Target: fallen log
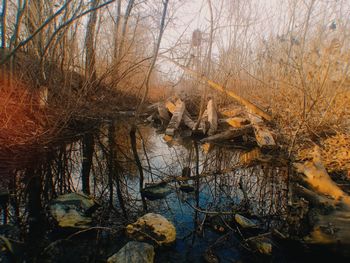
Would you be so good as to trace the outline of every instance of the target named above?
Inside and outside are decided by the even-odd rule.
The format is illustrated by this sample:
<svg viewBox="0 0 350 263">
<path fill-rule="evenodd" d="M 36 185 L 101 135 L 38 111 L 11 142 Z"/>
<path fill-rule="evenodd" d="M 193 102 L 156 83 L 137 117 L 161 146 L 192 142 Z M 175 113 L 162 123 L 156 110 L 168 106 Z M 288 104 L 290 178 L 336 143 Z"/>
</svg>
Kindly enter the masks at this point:
<svg viewBox="0 0 350 263">
<path fill-rule="evenodd" d="M 324 196 L 318 194 L 306 188 L 299 184 L 295 184 L 293 187 L 293 193 L 299 197 L 301 197 L 305 198 L 308 202 L 314 206 L 319 207 L 335 207 L 335 201 Z"/>
<path fill-rule="evenodd" d="M 206 135 L 209 129 L 210 125 L 208 121 L 208 112 L 209 111 L 205 110 L 201 118 L 200 123 L 200 129 L 204 135 Z"/>
<path fill-rule="evenodd" d="M 207 107 L 208 121 L 210 125 L 208 132 L 209 135 L 213 135 L 217 131 L 218 125 L 218 120 L 216 108 L 214 101 L 212 99 L 208 101 Z"/>
<path fill-rule="evenodd" d="M 295 163 L 294 166 L 299 173 L 303 173 L 305 176 L 305 181 L 317 192 L 326 196 L 330 196 L 332 198 L 345 204 L 350 207 L 350 197 L 331 179 L 323 165 L 318 154 L 315 154 L 313 160 L 314 161 L 308 161 L 304 163 Z"/>
<path fill-rule="evenodd" d="M 252 132 L 252 126 L 248 125 L 246 126 L 241 128 L 233 129 L 228 130 L 221 133 L 210 136 L 201 140 L 201 142 L 208 142 L 221 141 L 233 139 L 238 137 Z"/>
<path fill-rule="evenodd" d="M 185 110 L 183 115 L 183 119 L 184 124 L 192 130 L 195 125 L 195 122 L 191 119 L 190 115 L 186 109 Z M 167 101 L 165 105 L 169 112 L 173 114 L 174 112 L 176 107 L 175 104 L 170 101 Z"/>
<path fill-rule="evenodd" d="M 350 214 L 348 209 L 344 211 L 335 211 L 331 213 L 327 213 L 320 215 L 313 216 L 316 223 L 312 231 L 309 236 L 305 238 L 305 241 L 310 244 L 322 244 L 335 245 L 338 247 L 343 245 L 350 246 Z"/>
<path fill-rule="evenodd" d="M 243 112 L 244 114 L 243 107 L 230 107 L 232 108 L 227 108 L 220 110 L 220 114 L 223 116 L 230 118 L 235 117 L 242 114 Z"/>
<path fill-rule="evenodd" d="M 272 117 L 267 113 L 251 102 L 241 97 L 234 92 L 232 91 L 227 90 L 223 87 L 204 76 L 186 67 L 167 57 L 162 56 L 167 59 L 182 69 L 189 74 L 197 78 L 202 81 L 206 82 L 208 85 L 214 89 L 219 91 L 229 96 L 234 99 L 239 103 L 245 106 L 253 112 L 268 121 L 272 121 Z"/>
<path fill-rule="evenodd" d="M 155 103 L 154 103 L 146 107 L 146 110 L 145 108 L 144 113 L 151 113 L 155 111 L 159 105 L 161 103 L 157 102 Z"/>
<path fill-rule="evenodd" d="M 179 100 L 176 103 L 176 105 L 173 115 L 165 132 L 166 135 L 174 136 L 175 132 L 178 128 L 180 125 L 185 109 L 185 104 L 183 101 Z"/>
<path fill-rule="evenodd" d="M 277 146 L 275 141 L 270 130 L 265 125 L 263 121 L 260 117 L 255 115 L 250 112 L 249 113 L 249 118 L 254 130 L 256 141 L 260 148 L 274 148 Z"/>
<path fill-rule="evenodd" d="M 169 110 L 169 112 L 173 114 L 175 110 L 176 107 L 174 103 L 170 101 L 168 101 L 165 103 L 165 107 Z"/>
<path fill-rule="evenodd" d="M 250 121 L 248 119 L 239 117 L 233 117 L 235 118 L 231 118 L 225 119 L 225 122 L 229 124 L 231 126 L 235 128 L 239 128 L 244 126 L 250 124 Z"/>
<path fill-rule="evenodd" d="M 307 182 L 311 189 L 308 189 L 299 185 L 294 186 L 293 191 L 298 197 L 303 196 L 311 205 L 312 213 L 311 213 L 313 225 L 312 226 L 312 230 L 308 236 L 304 237 L 304 241 L 308 244 L 321 245 L 326 245 L 337 250 L 341 253 L 345 252 L 348 253 L 346 249 L 350 244 L 350 198 L 330 177 L 322 163 L 320 151 L 318 147 L 315 146 L 312 154 L 313 160 L 302 163 L 295 163 L 294 166 L 299 173 L 302 173 L 306 176 L 302 178 Z"/>
<path fill-rule="evenodd" d="M 158 110 L 159 115 L 162 121 L 167 122 L 171 121 L 170 120 L 170 115 L 167 108 L 166 108 L 164 104 L 160 103 L 159 103 L 157 108 Z"/>
</svg>

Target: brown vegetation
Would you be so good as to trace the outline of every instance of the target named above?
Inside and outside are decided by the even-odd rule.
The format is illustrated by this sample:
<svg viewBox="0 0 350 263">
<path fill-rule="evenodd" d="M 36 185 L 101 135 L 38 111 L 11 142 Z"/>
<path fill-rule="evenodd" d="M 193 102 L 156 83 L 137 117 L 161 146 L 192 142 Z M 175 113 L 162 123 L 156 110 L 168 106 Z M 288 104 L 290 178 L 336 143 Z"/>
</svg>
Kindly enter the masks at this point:
<svg viewBox="0 0 350 263">
<path fill-rule="evenodd" d="M 2 145 L 11 145 L 17 141 L 21 143 L 32 141 L 45 134 L 47 143 L 64 130 L 73 126 L 78 131 L 82 121 L 88 122 L 111 117 L 119 110 L 129 109 L 134 110 L 147 99 L 151 101 L 165 100 L 175 91 L 185 98 L 191 115 L 201 116 L 208 97 L 214 97 L 221 108 L 233 103 L 228 96 L 209 90 L 205 85 L 177 71 L 176 78 L 161 73 L 164 68 L 156 63 L 161 60 L 157 53 L 164 54 L 202 76 L 219 84 L 225 92 L 232 92 L 264 109 L 273 116 L 273 125 L 277 132 L 279 144 L 298 160 L 308 158 L 304 153 L 316 144 L 321 145 L 327 169 L 349 169 L 349 160 L 347 152 L 350 113 L 349 72 L 349 24 L 346 19 L 350 6 L 343 1 L 327 2 L 313 0 L 303 1 L 296 0 L 285 2 L 271 11 L 275 15 L 268 18 L 262 10 L 271 8 L 254 1 L 203 1 L 205 12 L 200 14 L 209 20 L 192 33 L 185 30 L 172 45 L 166 44 L 166 51 L 159 51 L 165 26 L 170 33 L 177 28 L 176 10 L 183 4 L 171 3 L 166 13 L 167 0 L 162 5 L 154 2 L 140 3 L 136 1 L 70 1 L 53 3 L 41 0 L 28 2 L 23 0 L 16 3 L 5 1 L 7 5 L 1 17 L 1 48 L 2 79 L 12 87 L 22 87 L 2 90 L 1 133 Z M 39 109 L 33 99 L 41 88 L 48 88 L 48 106 L 43 111 Z M 335 161 L 333 151 L 335 145 L 345 145 Z M 13 108 L 12 118 L 8 114 L 8 108 Z"/>
</svg>

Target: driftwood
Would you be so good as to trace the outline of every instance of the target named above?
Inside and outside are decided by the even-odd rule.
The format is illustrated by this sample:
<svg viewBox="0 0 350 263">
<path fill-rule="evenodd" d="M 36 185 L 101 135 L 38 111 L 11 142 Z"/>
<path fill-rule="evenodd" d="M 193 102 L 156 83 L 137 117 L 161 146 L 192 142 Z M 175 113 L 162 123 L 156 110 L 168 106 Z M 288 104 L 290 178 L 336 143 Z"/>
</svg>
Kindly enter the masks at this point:
<svg viewBox="0 0 350 263">
<path fill-rule="evenodd" d="M 293 187 L 293 193 L 299 197 L 299 196 L 304 198 L 311 204 L 318 207 L 322 206 L 323 207 L 327 207 L 329 206 L 334 207 L 335 205 L 335 201 L 324 196 L 322 196 L 316 193 L 311 190 L 306 188 L 299 184 L 295 184 Z"/>
<path fill-rule="evenodd" d="M 200 125 L 200 129 L 198 130 L 201 130 L 204 135 L 206 135 L 209 129 L 210 125 L 208 121 L 208 112 L 209 111 L 205 110 L 201 118 Z"/>
<path fill-rule="evenodd" d="M 185 109 L 185 104 L 183 101 L 179 100 L 176 103 L 176 105 L 173 115 L 165 132 L 166 135 L 170 135 L 173 136 L 180 125 Z"/>
<path fill-rule="evenodd" d="M 225 119 L 225 122 L 229 124 L 231 126 L 235 128 L 239 128 L 245 125 L 250 124 L 250 121 L 248 119 L 239 117 L 235 117 L 231 118 Z"/>
<path fill-rule="evenodd" d="M 186 108 L 183 114 L 183 119 L 184 124 L 192 130 L 195 125 L 195 123 L 191 118 Z M 174 112 L 176 107 L 175 104 L 170 101 L 167 101 L 165 105 L 169 112 L 173 114 Z"/>
<path fill-rule="evenodd" d="M 154 103 L 146 107 L 147 108 L 143 111 L 146 113 L 147 113 L 151 114 L 152 113 L 156 110 L 157 110 L 158 106 L 160 103 L 161 102 L 158 102 Z"/>
<path fill-rule="evenodd" d="M 217 131 L 218 125 L 218 120 L 216 108 L 214 101 L 212 99 L 208 101 L 207 107 L 208 121 L 210 125 L 208 132 L 208 135 L 213 135 Z"/>
<path fill-rule="evenodd" d="M 169 111 L 169 112 L 173 114 L 175 110 L 176 106 L 173 102 L 169 101 L 168 100 L 165 104 L 165 106 Z"/>
<path fill-rule="evenodd" d="M 323 215 L 317 215 L 314 219 L 318 222 L 314 226 L 313 230 L 310 235 L 306 240 L 308 243 L 321 244 L 332 244 L 338 246 L 343 245 L 350 246 L 350 210 L 344 211 L 336 211 L 332 213 L 327 213 Z"/>
<path fill-rule="evenodd" d="M 170 120 L 170 115 L 167 108 L 166 108 L 164 104 L 160 103 L 159 103 L 157 107 L 159 115 L 162 121 L 167 122 L 171 121 Z"/>
<path fill-rule="evenodd" d="M 189 74 L 197 78 L 202 81 L 206 82 L 208 85 L 214 89 L 219 91 L 229 96 L 234 99 L 239 103 L 243 105 L 249 109 L 254 113 L 268 121 L 272 121 L 272 117 L 267 113 L 251 102 L 241 97 L 234 92 L 232 91 L 227 90 L 223 87 L 204 76 L 180 64 L 175 61 L 165 57 L 165 58 L 169 60 Z"/>
<path fill-rule="evenodd" d="M 230 118 L 235 117 L 242 114 L 243 112 L 244 114 L 244 111 L 242 107 L 237 107 L 233 106 L 232 108 L 224 109 L 220 110 L 220 114 L 223 116 Z"/>
<path fill-rule="evenodd" d="M 233 129 L 228 130 L 221 133 L 210 136 L 201 140 L 201 142 L 208 142 L 221 141 L 233 139 L 235 138 L 249 133 L 252 132 L 252 127 L 249 125 L 246 126 L 241 128 Z"/>
<path fill-rule="evenodd" d="M 255 137 L 258 145 L 263 148 L 272 148 L 276 147 L 276 143 L 273 137 L 271 132 L 265 125 L 263 121 L 260 117 L 255 115 L 250 112 L 249 113 L 249 118 L 252 125 L 254 129 Z"/>
<path fill-rule="evenodd" d="M 201 145 L 202 148 L 204 153 L 207 154 L 213 149 L 213 144 L 209 143 L 205 143 Z"/>
<path fill-rule="evenodd" d="M 315 158 L 314 157 L 313 161 L 308 161 L 303 164 L 299 163 L 295 163 L 294 166 L 298 172 L 305 174 L 305 181 L 317 192 L 322 195 L 329 196 L 338 201 L 342 202 L 350 207 L 350 198 L 330 177 L 327 172 L 322 163 L 319 159 Z"/>
<path fill-rule="evenodd" d="M 295 193 L 304 197 L 317 208 L 315 213 L 313 213 L 313 229 L 309 235 L 303 239 L 308 243 L 320 245 L 333 245 L 338 248 L 343 245 L 348 247 L 350 244 L 350 198 L 331 178 L 328 174 L 322 163 L 318 147 L 315 147 L 312 161 L 308 161 L 302 164 L 300 163 L 294 164 L 298 172 L 302 172 L 305 176 L 304 180 L 313 188 L 310 190 L 300 186 L 295 187 L 294 191 Z M 320 207 L 324 207 L 327 209 L 320 209 Z"/>
</svg>

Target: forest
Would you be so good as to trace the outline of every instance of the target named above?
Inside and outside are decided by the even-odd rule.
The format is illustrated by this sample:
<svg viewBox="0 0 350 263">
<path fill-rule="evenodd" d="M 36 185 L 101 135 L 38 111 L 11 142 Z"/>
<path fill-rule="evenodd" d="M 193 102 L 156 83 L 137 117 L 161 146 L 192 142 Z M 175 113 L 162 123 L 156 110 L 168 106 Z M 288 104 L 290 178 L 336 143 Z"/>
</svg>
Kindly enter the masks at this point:
<svg viewBox="0 0 350 263">
<path fill-rule="evenodd" d="M 198 262 L 216 263 L 243 262 L 347 262 L 350 257 L 350 3 L 345 0 L 17 0 L 0 0 L 0 262 L 68 263 L 87 262 L 129 263 Z"/>
</svg>

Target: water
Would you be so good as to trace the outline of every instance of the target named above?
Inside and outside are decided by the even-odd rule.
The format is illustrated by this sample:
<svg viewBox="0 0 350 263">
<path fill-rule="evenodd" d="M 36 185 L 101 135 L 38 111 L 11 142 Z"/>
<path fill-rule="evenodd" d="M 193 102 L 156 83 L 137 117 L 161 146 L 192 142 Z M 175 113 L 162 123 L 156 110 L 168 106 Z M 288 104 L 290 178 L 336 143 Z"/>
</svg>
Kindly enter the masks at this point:
<svg viewBox="0 0 350 263">
<path fill-rule="evenodd" d="M 199 179 L 199 193 L 184 193 L 179 189 L 180 183 L 176 181 L 168 184 L 174 191 L 164 199 L 147 202 L 149 211 L 161 214 L 175 224 L 177 232 L 177 241 L 173 247 L 159 253 L 157 262 L 203 262 L 204 253 L 209 249 L 219 258 L 220 262 L 231 262 L 247 256 L 247 251 L 240 244 L 241 237 L 237 233 L 231 234 L 234 213 L 245 213 L 249 212 L 252 217 L 259 218 L 262 230 L 267 232 L 272 225 L 277 227 L 281 219 L 286 215 L 287 195 L 287 167 L 266 167 L 259 165 L 247 168 L 240 167 L 239 158 L 242 151 L 234 148 L 213 146 L 209 152 L 196 141 L 189 138 L 182 138 L 171 140 L 147 126 L 141 129 L 141 134 L 147 134 L 147 140 L 145 144 L 150 146 L 147 152 L 149 163 L 152 168 L 152 173 L 147 173 L 146 181 L 151 182 L 152 176 L 155 182 L 170 178 L 179 177 L 185 167 L 190 167 L 192 176 L 196 174 L 197 164 L 199 174 L 204 176 Z M 215 230 L 215 220 L 224 229 L 221 233 Z M 249 204 L 241 204 L 245 201 L 243 190 L 249 200 Z M 133 180 L 133 189 L 138 189 L 137 180 Z M 223 236 L 227 236 L 224 242 L 218 242 Z M 195 179 L 188 181 L 196 187 Z M 143 162 L 145 166 L 149 165 L 143 156 Z"/>
<path fill-rule="evenodd" d="M 212 146 L 203 145 L 196 140 L 189 138 L 170 139 L 150 126 L 139 126 L 138 141 L 138 150 L 145 172 L 145 184 L 167 181 L 172 192 L 162 200 L 146 201 L 148 212 L 160 213 L 174 223 L 177 233 L 176 243 L 172 246 L 156 250 L 156 262 L 203 262 L 206 254 L 211 253 L 222 262 L 233 262 L 239 260 L 258 261 L 262 258 L 249 248 L 242 240 L 252 236 L 267 233 L 273 228 L 283 227 L 283 222 L 287 214 L 288 192 L 288 171 L 287 167 L 271 163 L 259 163 L 249 167 L 241 167 L 240 158 L 243 150 L 230 145 Z M 126 243 L 127 239 L 123 235 L 123 226 L 134 221 L 143 213 L 141 198 L 139 191 L 139 176 L 133 160 L 128 134 L 129 126 L 121 121 L 117 127 L 115 136 L 117 147 L 116 158 L 118 165 L 114 180 L 114 192 L 113 199 L 116 210 L 101 209 L 98 221 L 101 226 L 118 230 L 118 236 L 109 236 L 105 241 L 103 231 L 99 235 L 100 245 L 94 236 L 77 236 L 77 243 L 64 241 L 58 250 L 63 253 L 54 254 L 58 257 L 55 262 L 74 262 L 85 262 L 88 257 L 90 262 L 102 261 Z M 43 212 L 46 216 L 46 222 L 52 222 L 46 208 L 51 199 L 60 194 L 71 191 L 81 191 L 82 146 L 80 141 L 66 143 L 55 149 L 46 163 L 36 170 L 36 174 L 41 172 L 41 199 Z M 93 161 L 90 180 L 92 195 L 99 200 L 103 207 L 107 207 L 109 193 L 108 182 L 109 161 L 107 127 L 102 127 L 100 133 L 95 138 Z M 33 215 L 29 215 L 24 202 L 30 202 L 24 188 L 17 188 L 17 208 L 9 206 L 10 220 L 26 225 Z M 38 228 L 44 231 L 34 256 L 38 257 L 53 242 L 58 239 L 66 240 L 68 234 L 53 235 L 51 223 L 45 228 Z M 246 215 L 259 224 L 259 230 L 241 232 L 233 222 L 234 213 Z M 184 182 L 177 180 L 186 169 L 191 171 L 192 178 L 186 182 L 194 187 L 195 192 L 187 193 L 180 190 L 180 184 Z M 120 188 L 129 219 L 122 218 L 121 206 L 116 194 L 116 179 L 119 178 Z M 23 187 L 22 177 L 26 172 L 19 171 L 14 176 Z"/>
</svg>

